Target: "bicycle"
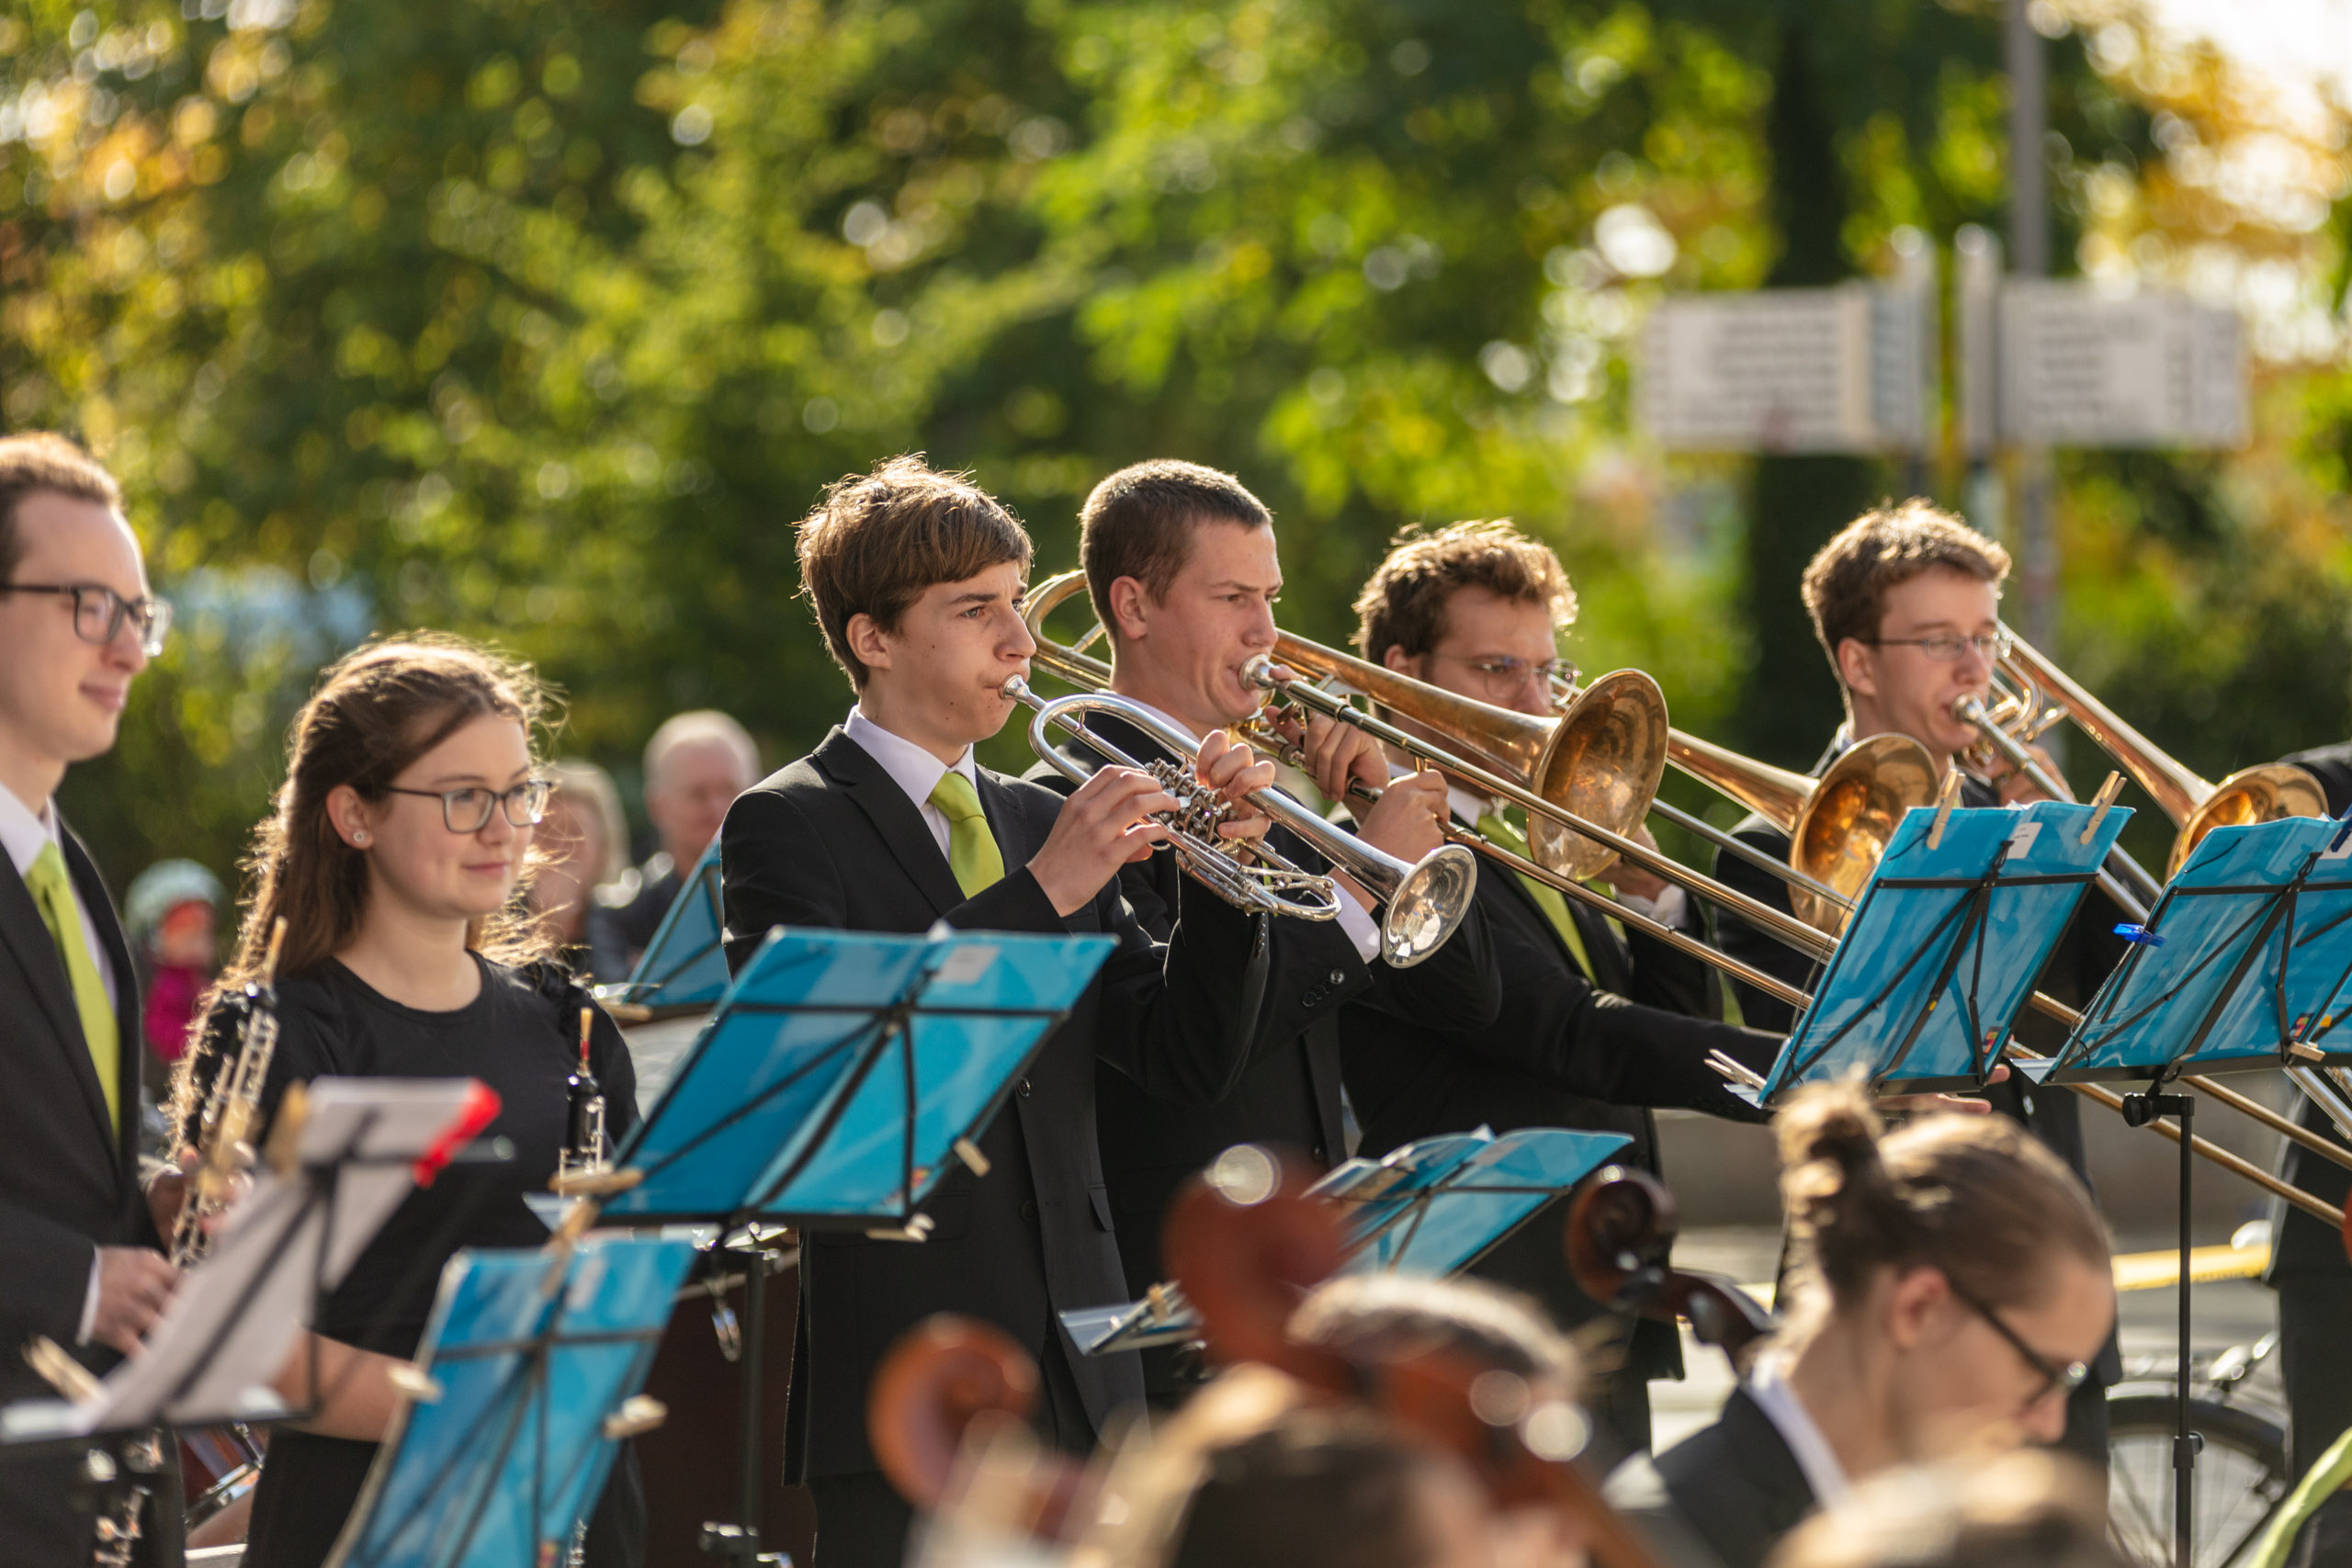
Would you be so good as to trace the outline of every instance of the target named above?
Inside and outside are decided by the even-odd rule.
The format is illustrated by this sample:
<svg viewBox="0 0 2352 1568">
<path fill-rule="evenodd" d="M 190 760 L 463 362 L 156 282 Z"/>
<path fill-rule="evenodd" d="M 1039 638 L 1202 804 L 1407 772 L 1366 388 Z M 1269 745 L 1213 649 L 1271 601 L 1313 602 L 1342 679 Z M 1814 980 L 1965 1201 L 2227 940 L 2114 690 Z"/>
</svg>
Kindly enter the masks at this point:
<svg viewBox="0 0 2352 1568">
<path fill-rule="evenodd" d="M 2195 1464 L 2195 1568 L 2224 1568 L 2244 1559 L 2290 1488 L 2285 1413 L 2246 1387 L 2254 1373 L 2275 1355 L 2278 1336 L 2273 1331 L 2254 1344 L 2231 1347 L 2197 1367 L 2190 1405 L 2191 1428 L 2201 1439 Z M 2173 1561 L 2173 1443 L 2177 1423 L 2177 1384 L 2170 1355 L 2134 1359 L 2109 1396 L 2109 1536 L 2132 1562 L 2152 1568 L 2171 1568 Z"/>
</svg>

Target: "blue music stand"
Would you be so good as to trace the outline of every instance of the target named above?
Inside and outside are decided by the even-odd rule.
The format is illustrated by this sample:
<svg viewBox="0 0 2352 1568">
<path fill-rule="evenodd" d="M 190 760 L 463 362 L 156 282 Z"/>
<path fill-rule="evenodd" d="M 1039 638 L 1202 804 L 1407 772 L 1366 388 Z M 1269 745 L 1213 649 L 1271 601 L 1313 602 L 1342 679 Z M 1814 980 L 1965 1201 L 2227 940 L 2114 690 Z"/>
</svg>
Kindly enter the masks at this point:
<svg viewBox="0 0 2352 1568">
<path fill-rule="evenodd" d="M 620 1438 L 658 1422 L 659 1411 L 636 1404 L 695 1248 L 684 1240 L 600 1236 L 544 1250 L 467 1250 L 448 1263 L 417 1360 L 433 1389 L 395 1420 L 328 1568 L 458 1568 L 469 1563 L 563 1563 L 604 1490 Z"/>
<path fill-rule="evenodd" d="M 1532 1127 L 1498 1135 L 1482 1127 L 1474 1133 L 1441 1135 L 1403 1145 L 1380 1160 L 1352 1159 L 1334 1168 L 1308 1190 L 1340 1206 L 1345 1252 L 1340 1274 L 1389 1271 L 1438 1277 L 1466 1269 L 1536 1213 L 1632 1143 L 1623 1135 Z M 1178 1285 L 1158 1285 L 1142 1302 L 1062 1312 L 1059 1320 L 1080 1353 L 1097 1356 L 1197 1339 L 1199 1324 Z"/>
<path fill-rule="evenodd" d="M 1086 989 L 1114 943 L 1109 936 L 1047 937 L 993 932 L 967 933 L 941 926 L 926 937 L 775 928 L 745 965 L 664 1093 L 615 1156 L 615 1166 L 641 1172 L 641 1182 L 604 1203 L 606 1221 L 633 1226 L 695 1221 L 866 1230 L 910 1225 L 955 1158 L 978 1159 L 972 1141 L 989 1122 L 1047 1033 Z"/>
<path fill-rule="evenodd" d="M 724 917 L 718 838 L 714 839 L 687 875 L 631 974 L 621 984 L 597 987 L 600 1002 L 641 1007 L 656 1017 L 713 1007 L 731 983 L 723 948 Z"/>
<path fill-rule="evenodd" d="M 1903 818 L 1860 898 L 1814 999 L 1784 1043 L 1762 1089 L 1732 1088 L 1753 1103 L 1774 1106 L 1800 1085 L 1862 1077 L 1875 1093 L 1980 1089 L 1999 1061 L 2013 1021 L 2130 813 L 2121 808 L 2043 800 L 2023 808 L 1912 808 Z"/>
<path fill-rule="evenodd" d="M 2293 1066 L 2314 1060 L 2352 1061 L 2352 1039 L 2335 1035 L 2352 974 L 2352 833 L 2344 822 L 2324 818 L 2288 818 L 2261 824 L 2218 828 L 2205 836 L 2162 894 L 2141 935 L 2105 984 L 2043 1077 L 2049 1082 L 2169 1078 L 2185 1074 Z"/>
</svg>

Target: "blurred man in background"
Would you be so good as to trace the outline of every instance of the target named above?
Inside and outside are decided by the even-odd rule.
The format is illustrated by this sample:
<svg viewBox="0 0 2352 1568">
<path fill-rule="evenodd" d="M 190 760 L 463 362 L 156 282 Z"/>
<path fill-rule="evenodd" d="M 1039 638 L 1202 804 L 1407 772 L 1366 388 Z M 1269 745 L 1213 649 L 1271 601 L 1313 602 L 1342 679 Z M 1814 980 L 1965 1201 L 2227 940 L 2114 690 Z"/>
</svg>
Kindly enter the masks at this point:
<svg viewBox="0 0 2352 1568">
<path fill-rule="evenodd" d="M 695 710 L 675 715 L 660 726 L 648 744 L 644 762 L 644 803 L 659 841 L 658 852 L 635 872 L 636 885 L 617 884 L 613 926 L 623 959 L 631 967 L 643 953 L 698 859 L 717 835 L 730 803 L 762 775 L 756 749 L 751 736 L 736 719 L 718 710 Z"/>
</svg>

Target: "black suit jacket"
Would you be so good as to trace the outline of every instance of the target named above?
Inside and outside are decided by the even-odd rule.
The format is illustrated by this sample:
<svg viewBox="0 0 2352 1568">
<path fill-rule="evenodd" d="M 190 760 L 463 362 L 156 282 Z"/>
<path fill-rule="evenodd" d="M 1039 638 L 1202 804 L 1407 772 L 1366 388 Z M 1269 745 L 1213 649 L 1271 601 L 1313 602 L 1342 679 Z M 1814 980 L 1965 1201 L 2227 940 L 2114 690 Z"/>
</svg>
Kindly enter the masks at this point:
<svg viewBox="0 0 2352 1568">
<path fill-rule="evenodd" d="M 1815 1500 L 1801 1465 L 1768 1416 L 1743 1387 L 1734 1392 L 1716 1422 L 1653 1459 L 1635 1455 L 1611 1475 L 1604 1489 L 1607 1500 L 1642 1533 L 1667 1568 L 1759 1568 L 1775 1545 L 1815 1508 Z"/>
<path fill-rule="evenodd" d="M 1344 1157 L 1339 1019 L 1342 1003 L 1361 1000 L 1416 1030 L 1491 1022 L 1500 1004 L 1500 988 L 1483 915 L 1475 908 L 1444 946 L 1419 964 L 1402 971 L 1363 962 L 1338 921 L 1283 920 L 1278 929 L 1284 953 L 1284 982 L 1274 988 L 1269 1041 L 1229 1094 L 1208 1105 L 1173 1105 L 1108 1065 L 1097 1068 L 1097 1121 L 1128 1284 L 1135 1297 L 1166 1278 L 1158 1246 L 1166 1211 L 1182 1182 L 1238 1143 L 1283 1145 L 1327 1168 Z M 1170 851 L 1124 868 L 1122 892 L 1143 928 L 1159 942 L 1172 937 L 1178 886 L 1187 881 Z M 1088 716 L 1091 728 L 1130 758 L 1149 763 L 1169 755 L 1151 738 L 1115 716 Z M 1279 827 L 1269 837 L 1275 850 L 1311 871 L 1326 869 L 1322 856 Z M 1077 785 L 1043 760 L 1025 776 L 1067 796 Z M 1072 741 L 1064 750 L 1086 767 L 1100 766 L 1106 759 Z"/>
<path fill-rule="evenodd" d="M 2301 1209 L 2276 1202 L 2273 1224 L 2277 1240 L 2269 1272 L 2274 1280 L 2281 1270 L 2320 1269 L 2332 1272 L 2351 1269 L 2340 1234 Z M 2278 1172 L 2285 1179 L 2333 1205 L 2343 1206 L 2352 1195 L 2352 1170 L 2289 1142 L 2283 1150 Z M 2290 755 L 2280 761 L 2306 768 L 2317 777 L 2324 790 L 2330 812 L 2340 817 L 2352 803 L 2352 741 Z M 2342 1134 L 2313 1101 L 2299 1097 L 2298 1122 L 2304 1127 L 2342 1143 Z"/>
<path fill-rule="evenodd" d="M 935 1229 L 922 1245 L 814 1234 L 803 1246 L 802 1314 L 791 1388 L 786 1464 L 791 1480 L 874 1470 L 865 1427 L 865 1394 L 876 1364 L 900 1334 L 934 1312 L 954 1310 L 995 1323 L 1039 1358 L 1062 1357 L 1098 1434 L 1114 1409 L 1142 1395 L 1135 1357 L 1071 1357 L 1054 1313 L 1127 1299 L 1095 1136 L 1095 1060 L 1106 1060 L 1155 1095 L 1201 1104 L 1228 1094 L 1269 1029 L 1270 942 L 1265 926 L 1206 894 L 1185 891 L 1171 942 L 1153 943 L 1121 898 L 1115 879 L 1073 916 L 1059 916 L 1026 866 L 1053 828 L 1062 800 L 1050 792 L 982 769 L 978 792 L 1008 872 L 1001 882 L 967 900 L 916 806 L 876 761 L 837 728 L 810 756 L 787 766 L 735 801 L 721 833 L 721 862 L 730 961 L 739 965 L 775 925 L 917 933 L 942 920 L 960 928 L 1061 934 L 1099 931 L 1114 935 L 1118 948 L 1063 1024 L 1046 1038 L 1008 1104 L 980 1139 L 992 1168 L 986 1179 L 957 1169 L 926 1207 Z"/>
<path fill-rule="evenodd" d="M 1762 1070 L 1775 1055 L 1780 1041 L 1702 1016 L 1713 998 L 1705 964 L 1635 931 L 1622 943 L 1603 918 L 1571 900 L 1568 908 L 1598 975 L 1588 977 L 1518 876 L 1482 863 L 1476 891 L 1503 983 L 1502 1007 L 1490 1024 L 1427 1029 L 1367 1006 L 1350 1005 L 1340 1018 L 1346 1082 L 1363 1130 L 1362 1153 L 1377 1156 L 1418 1138 L 1488 1125 L 1499 1132 L 1538 1125 L 1623 1133 L 1635 1140 L 1627 1160 L 1657 1169 L 1652 1106 L 1690 1108 L 1744 1122 L 1763 1120 L 1704 1065 L 1709 1051 L 1720 1048 Z M 1603 1310 L 1574 1284 L 1549 1211 L 1489 1254 L 1476 1271 L 1536 1295 L 1564 1325 L 1587 1322 Z M 1628 1368 L 1643 1376 L 1669 1375 L 1679 1367 L 1679 1345 L 1671 1325 L 1635 1321 Z"/>
<path fill-rule="evenodd" d="M 74 1348 L 97 1246 L 159 1246 L 139 1182 L 141 1015 L 131 959 L 110 898 L 86 851 L 70 830 L 62 834 L 67 869 L 114 971 L 119 1043 L 118 1088 L 122 1126 L 113 1128 L 62 958 L 28 890 L 11 863 L 0 855 L 0 1066 L 8 1091 L 0 1095 L 0 1403 L 57 1396 L 24 1362 L 19 1351 L 34 1334 Z M 0 1563 L 85 1562 L 92 1546 L 91 1517 L 76 1505 L 74 1461 L 0 1461 Z M 152 1562 L 180 1561 L 176 1477 L 167 1505 L 151 1508 Z M 81 1347 L 74 1354 L 101 1374 L 119 1359 L 101 1347 Z"/>
</svg>

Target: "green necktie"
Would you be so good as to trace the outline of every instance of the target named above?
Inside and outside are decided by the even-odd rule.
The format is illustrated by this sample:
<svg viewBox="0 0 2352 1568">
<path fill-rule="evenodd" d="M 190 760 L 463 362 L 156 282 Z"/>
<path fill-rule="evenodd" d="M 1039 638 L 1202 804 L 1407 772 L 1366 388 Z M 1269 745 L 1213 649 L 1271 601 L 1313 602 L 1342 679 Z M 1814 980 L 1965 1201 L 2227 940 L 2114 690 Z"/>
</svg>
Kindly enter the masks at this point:
<svg viewBox="0 0 2352 1568">
<path fill-rule="evenodd" d="M 57 947 L 73 990 L 85 1038 L 116 1131 L 120 1129 L 119 1070 L 120 1043 L 115 1010 L 91 955 L 62 856 L 54 840 L 42 845 L 24 878 Z"/>
<path fill-rule="evenodd" d="M 1575 922 L 1566 897 L 1556 887 L 1519 872 L 1520 881 L 1557 931 L 1589 980 L 1595 976 L 1581 932 Z M 1476 829 L 1493 843 L 1524 858 L 1532 858 L 1528 838 L 1498 813 L 1490 811 L 1480 817 Z"/>
<path fill-rule="evenodd" d="M 946 818 L 950 825 L 948 856 L 951 871 L 967 898 L 1003 879 L 1004 864 L 972 783 L 955 770 L 944 773 L 928 798 Z"/>
</svg>

